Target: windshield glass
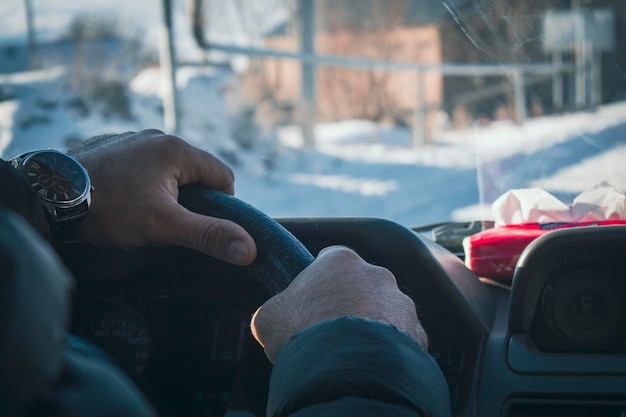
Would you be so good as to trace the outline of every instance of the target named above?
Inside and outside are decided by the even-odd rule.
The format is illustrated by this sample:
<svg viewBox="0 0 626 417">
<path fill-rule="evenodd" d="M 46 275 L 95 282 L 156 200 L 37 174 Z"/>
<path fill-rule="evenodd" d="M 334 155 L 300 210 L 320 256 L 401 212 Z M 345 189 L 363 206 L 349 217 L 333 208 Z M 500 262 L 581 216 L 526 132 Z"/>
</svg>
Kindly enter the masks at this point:
<svg viewBox="0 0 626 417">
<path fill-rule="evenodd" d="M 491 203 L 506 190 L 539 186 L 569 204 L 577 194 L 606 180 L 623 192 L 626 188 L 626 47 L 626 3 L 620 0 L 548 0 L 544 1 L 484 0 L 208 0 L 121 1 L 22 0 L 0 2 L 0 155 L 5 159 L 30 150 L 48 148 L 66 150 L 97 134 L 156 128 L 178 136 L 219 156 L 235 170 L 237 196 L 274 217 L 364 216 L 385 218 L 410 226 L 441 222 L 489 219 Z"/>
</svg>

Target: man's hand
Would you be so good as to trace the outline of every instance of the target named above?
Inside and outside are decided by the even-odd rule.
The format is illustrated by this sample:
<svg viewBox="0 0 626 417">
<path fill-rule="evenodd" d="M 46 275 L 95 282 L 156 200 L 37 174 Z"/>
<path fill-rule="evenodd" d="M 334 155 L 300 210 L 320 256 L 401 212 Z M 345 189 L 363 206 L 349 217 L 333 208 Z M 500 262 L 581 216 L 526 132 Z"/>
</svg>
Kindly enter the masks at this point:
<svg viewBox="0 0 626 417">
<path fill-rule="evenodd" d="M 281 293 L 271 298 L 259 308 L 252 319 L 251 326 L 254 336 L 264 348 L 268 359 L 273 363 L 284 344 L 296 333 L 317 323 L 338 317 L 349 315 L 388 323 L 409 334 L 418 342 L 427 348 L 427 336 L 417 317 L 414 303 L 408 296 L 399 290 L 394 275 L 385 268 L 368 264 L 354 252 L 344 247 L 334 246 L 322 250 L 315 261 L 295 278 L 293 282 Z"/>
<path fill-rule="evenodd" d="M 109 246 L 134 247 L 148 244 L 185 246 L 211 255 L 229 262 L 242 265 L 250 264 L 256 258 L 256 246 L 249 234 L 240 226 L 230 221 L 208 217 L 190 212 L 177 202 L 179 186 L 192 183 L 198 183 L 230 194 L 234 194 L 234 177 L 230 168 L 213 156 L 190 145 L 181 139 L 156 130 L 146 130 L 141 132 L 98 137 L 90 140 L 79 148 L 69 152 L 82 163 L 89 173 L 93 187 L 91 211 L 78 233 L 77 238 L 90 243 Z"/>
</svg>

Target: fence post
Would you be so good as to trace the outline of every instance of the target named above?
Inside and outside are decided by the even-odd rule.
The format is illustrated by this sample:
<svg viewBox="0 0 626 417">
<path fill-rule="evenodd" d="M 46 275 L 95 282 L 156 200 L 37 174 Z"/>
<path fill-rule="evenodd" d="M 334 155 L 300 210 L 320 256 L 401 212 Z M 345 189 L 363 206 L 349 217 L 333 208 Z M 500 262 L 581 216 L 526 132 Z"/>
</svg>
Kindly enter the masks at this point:
<svg viewBox="0 0 626 417">
<path fill-rule="evenodd" d="M 601 78 L 601 53 L 598 49 L 593 47 L 593 44 L 589 41 L 588 46 L 589 50 L 588 54 L 589 58 L 589 76 L 590 80 L 589 84 L 590 106 L 591 110 L 596 110 L 601 103 L 602 99 Z"/>
<path fill-rule="evenodd" d="M 588 73 L 587 64 L 587 49 L 585 46 L 585 25 L 584 16 L 578 9 L 575 31 L 576 38 L 575 45 L 575 83 L 576 87 L 575 94 L 575 99 L 576 109 L 582 109 L 587 107 L 588 102 L 587 97 L 587 71 Z"/>
<path fill-rule="evenodd" d="M 34 11 L 32 3 L 32 0 L 24 0 L 24 6 L 26 15 L 27 33 L 28 57 L 28 69 L 38 69 L 41 63 L 40 63 L 38 51 L 36 42 L 35 29 L 35 23 Z"/>
<path fill-rule="evenodd" d="M 525 83 L 523 70 L 520 68 L 518 68 L 510 74 L 513 82 L 514 92 L 514 100 L 515 122 L 518 124 L 523 124 L 526 118 L 526 106 Z"/>
<path fill-rule="evenodd" d="M 552 62 L 554 67 L 560 70 L 554 70 L 552 77 L 552 102 L 554 110 L 562 110 L 563 106 L 563 74 L 560 69 L 562 64 L 562 55 L 560 51 L 552 51 Z"/>
<path fill-rule="evenodd" d="M 316 73 L 316 64 L 311 61 L 305 61 L 303 60 L 301 64 L 301 98 L 302 122 L 303 136 L 305 145 L 313 147 L 315 144 L 314 129 L 316 120 L 317 102 Z M 315 54 L 315 43 L 314 0 L 298 0 L 298 11 L 300 19 L 300 41 L 302 54 L 311 56 Z"/>
<path fill-rule="evenodd" d="M 425 72 L 421 70 L 416 71 L 417 81 L 416 103 L 414 111 L 413 142 L 413 147 L 417 148 L 425 145 L 426 141 L 426 116 L 425 89 Z"/>
<path fill-rule="evenodd" d="M 163 18 L 160 41 L 160 64 L 165 88 L 163 100 L 164 112 L 164 123 L 166 131 L 174 134 L 178 134 L 178 114 L 176 90 L 176 71 L 175 52 L 173 38 L 171 0 L 162 0 L 162 6 Z"/>
</svg>

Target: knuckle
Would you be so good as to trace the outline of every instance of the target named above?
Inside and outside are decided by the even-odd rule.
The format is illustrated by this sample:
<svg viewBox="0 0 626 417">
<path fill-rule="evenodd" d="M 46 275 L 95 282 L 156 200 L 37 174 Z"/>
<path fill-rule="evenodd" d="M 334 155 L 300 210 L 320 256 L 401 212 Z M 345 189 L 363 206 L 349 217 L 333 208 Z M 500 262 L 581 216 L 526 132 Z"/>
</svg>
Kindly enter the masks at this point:
<svg viewBox="0 0 626 417">
<path fill-rule="evenodd" d="M 152 135 L 147 137 L 151 144 L 149 151 L 154 159 L 158 161 L 161 166 L 184 166 L 185 161 L 188 159 L 188 149 L 190 146 L 182 139 L 175 136 L 168 135 L 161 132 L 161 134 Z"/>
<path fill-rule="evenodd" d="M 327 256 L 335 261 L 340 262 L 350 263 L 359 262 L 364 262 L 361 258 L 356 252 L 351 249 L 347 247 L 338 245 L 334 245 L 323 249 L 320 253 L 320 255 Z"/>
<path fill-rule="evenodd" d="M 404 293 L 398 290 L 400 292 L 400 296 L 404 303 L 406 307 L 405 308 L 408 313 L 417 320 L 417 311 L 416 306 L 412 298 L 407 295 Z"/>
<path fill-rule="evenodd" d="M 229 182 L 234 183 L 235 176 L 233 170 L 225 163 L 219 158 L 213 154 L 204 150 L 198 148 L 194 148 L 198 156 L 198 159 L 211 166 L 219 172 L 220 176 Z"/>
<path fill-rule="evenodd" d="M 182 139 L 171 135 L 163 134 L 157 137 L 160 146 L 162 146 L 164 151 L 170 152 L 174 152 L 185 146 L 187 143 Z"/>
<path fill-rule="evenodd" d="M 142 137 L 150 137 L 154 136 L 156 137 L 165 135 L 165 133 L 159 129 L 155 129 L 151 128 L 152 129 L 145 129 L 139 132 L 138 135 Z"/>
<path fill-rule="evenodd" d="M 394 289 L 398 288 L 397 280 L 394 274 L 388 269 L 382 266 L 372 265 L 368 265 L 373 271 L 376 278 L 382 285 L 393 287 Z"/>
</svg>

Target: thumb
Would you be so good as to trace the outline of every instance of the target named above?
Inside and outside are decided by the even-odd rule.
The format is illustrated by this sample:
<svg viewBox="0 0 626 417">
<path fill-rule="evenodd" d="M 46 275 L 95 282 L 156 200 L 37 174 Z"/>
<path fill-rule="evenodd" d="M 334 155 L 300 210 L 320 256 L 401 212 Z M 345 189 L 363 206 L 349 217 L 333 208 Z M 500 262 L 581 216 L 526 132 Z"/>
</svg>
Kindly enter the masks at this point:
<svg viewBox="0 0 626 417">
<path fill-rule="evenodd" d="M 167 220 L 159 229 L 160 236 L 156 239 L 163 244 L 184 246 L 210 255 L 227 262 L 239 265 L 248 265 L 253 262 L 256 257 L 256 246 L 254 241 L 244 228 L 232 221 L 206 216 L 192 212 L 177 203 L 168 207 Z"/>
</svg>

